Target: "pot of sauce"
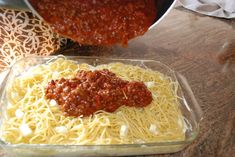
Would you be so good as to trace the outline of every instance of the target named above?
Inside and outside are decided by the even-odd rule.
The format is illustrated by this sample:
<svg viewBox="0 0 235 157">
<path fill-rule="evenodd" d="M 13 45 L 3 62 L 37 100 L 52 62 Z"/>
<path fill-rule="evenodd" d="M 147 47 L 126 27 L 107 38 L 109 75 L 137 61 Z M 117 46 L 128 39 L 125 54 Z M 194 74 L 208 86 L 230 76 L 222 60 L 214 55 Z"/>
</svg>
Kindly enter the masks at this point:
<svg viewBox="0 0 235 157">
<path fill-rule="evenodd" d="M 140 18 L 134 16 L 129 18 L 136 18 L 135 22 L 133 20 L 131 24 L 133 27 L 127 27 L 123 32 L 127 34 L 124 38 L 120 32 L 111 31 L 108 33 L 117 33 L 112 36 L 116 36 L 116 40 L 114 37 L 107 36 L 107 39 L 95 39 L 96 37 L 93 32 L 97 31 L 92 30 L 90 34 L 83 34 L 88 30 L 83 31 L 85 27 L 81 28 L 80 32 L 73 32 L 69 34 L 68 30 L 71 30 L 71 26 L 66 28 L 67 32 L 65 30 L 64 32 L 60 30 L 60 25 L 67 26 L 64 22 L 60 22 L 58 26 L 52 24 L 57 23 L 61 20 L 59 18 L 54 20 L 53 22 L 47 20 L 52 18 L 50 17 L 54 15 L 52 14 L 45 16 L 47 13 L 43 15 L 43 11 L 37 8 L 39 6 L 34 4 L 40 2 L 32 0 L 0 0 L 0 6 L 8 8 L 18 9 L 23 10 L 30 10 L 39 17 L 47 22 L 51 24 L 52 28 L 54 31 L 82 44 L 95 45 L 112 45 L 116 43 L 119 43 L 125 46 L 129 40 L 137 36 L 143 35 L 147 30 L 155 27 L 165 16 L 171 9 L 175 5 L 176 0 L 148 0 L 141 2 L 146 4 L 144 10 L 145 15 L 149 16 L 151 18 L 142 20 L 147 24 L 141 27 Z M 52 7 L 60 8 L 58 10 L 64 7 L 64 3 L 67 1 L 60 2 L 54 1 L 58 4 Z M 120 16 L 125 16 L 126 12 L 120 11 Z M 53 1 L 44 1 L 48 3 L 54 4 Z M 120 5 L 126 5 L 125 3 L 121 4 L 124 1 L 119 1 Z M 98 24 L 101 28 L 106 25 Z M 156 14 L 153 14 L 148 10 L 152 10 Z M 63 16 L 62 19 L 67 19 L 67 16 Z M 51 10 L 45 10 L 50 14 Z M 67 9 L 67 12 L 71 12 L 70 9 Z M 76 37 L 76 34 L 79 34 L 80 37 Z M 150 5 L 155 4 L 155 8 Z M 70 25 L 76 25 L 75 21 L 74 23 Z M 79 4 L 83 4 L 82 0 Z M 107 28 L 103 30 L 107 32 Z M 133 26 L 134 23 L 137 27 Z M 133 0 L 131 3 L 135 3 Z M 155 1 L 155 3 L 150 2 L 153 1 Z M 80 13 L 79 11 L 75 14 Z M 56 28 L 57 26 L 57 30 L 52 27 Z M 82 18 L 78 20 L 83 20 Z M 140 8 L 136 8 L 137 10 Z M 139 27 L 138 29 L 138 25 L 140 25 Z M 43 6 L 42 4 L 39 5 Z M 47 5 L 49 4 L 44 4 Z"/>
</svg>

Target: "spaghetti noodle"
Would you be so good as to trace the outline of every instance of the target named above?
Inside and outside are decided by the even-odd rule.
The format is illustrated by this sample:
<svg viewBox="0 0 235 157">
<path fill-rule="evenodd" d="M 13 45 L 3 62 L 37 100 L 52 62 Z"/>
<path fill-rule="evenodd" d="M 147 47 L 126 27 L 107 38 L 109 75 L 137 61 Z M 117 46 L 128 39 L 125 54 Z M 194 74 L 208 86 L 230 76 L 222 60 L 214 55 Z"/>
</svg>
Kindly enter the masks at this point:
<svg viewBox="0 0 235 157">
<path fill-rule="evenodd" d="M 7 87 L 7 98 L 9 103 L 7 108 L 7 112 L 1 128 L 1 138 L 10 143 L 41 144 L 77 144 L 81 145 L 86 144 L 123 144 L 142 143 L 174 141 L 184 140 L 185 136 L 183 122 L 183 117 L 180 111 L 177 93 L 178 83 L 171 80 L 171 78 L 160 73 L 149 69 L 144 69 L 137 66 L 129 65 L 121 63 L 114 63 L 99 65 L 95 67 L 87 64 L 78 64 L 73 61 L 62 58 L 58 58 L 45 64 L 33 67 L 14 79 Z M 122 106 L 112 113 L 107 112 L 100 110 L 87 117 L 73 117 L 65 116 L 59 108 L 55 100 L 49 100 L 45 98 L 45 87 L 50 80 L 61 78 L 69 79 L 74 78 L 78 70 L 107 69 L 114 73 L 119 77 L 125 80 L 132 81 L 143 81 L 151 92 L 153 97 L 151 104 L 143 108 L 135 108 L 126 106 Z"/>
</svg>

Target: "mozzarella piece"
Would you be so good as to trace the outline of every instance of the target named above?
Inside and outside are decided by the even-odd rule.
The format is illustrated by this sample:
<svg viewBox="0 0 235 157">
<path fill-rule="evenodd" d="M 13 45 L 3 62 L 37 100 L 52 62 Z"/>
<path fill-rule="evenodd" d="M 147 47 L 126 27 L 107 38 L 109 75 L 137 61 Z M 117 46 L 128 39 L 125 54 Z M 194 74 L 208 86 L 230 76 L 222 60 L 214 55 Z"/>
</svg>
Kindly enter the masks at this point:
<svg viewBox="0 0 235 157">
<path fill-rule="evenodd" d="M 145 82 L 145 85 L 149 88 L 153 87 L 155 84 L 156 83 L 152 81 L 150 82 Z"/>
<path fill-rule="evenodd" d="M 124 137 L 127 136 L 128 130 L 128 126 L 126 125 L 122 125 L 120 129 L 120 137 Z"/>
<path fill-rule="evenodd" d="M 22 124 L 19 128 L 23 136 L 26 136 L 24 137 L 31 135 L 32 133 L 32 131 L 30 127 L 26 124 Z"/>
<path fill-rule="evenodd" d="M 19 109 L 18 108 L 15 112 L 15 116 L 18 118 L 22 118 L 24 116 L 24 112 L 23 112 Z"/>
<path fill-rule="evenodd" d="M 50 105 L 51 106 L 56 106 L 57 104 L 57 103 L 53 98 L 52 101 L 51 99 L 49 103 Z"/>
<path fill-rule="evenodd" d="M 157 127 L 155 124 L 151 124 L 149 130 L 150 132 L 154 134 L 158 134 Z"/>
<path fill-rule="evenodd" d="M 55 127 L 55 131 L 58 133 L 66 133 L 68 131 L 66 127 L 64 126 L 57 126 L 59 127 Z"/>
</svg>

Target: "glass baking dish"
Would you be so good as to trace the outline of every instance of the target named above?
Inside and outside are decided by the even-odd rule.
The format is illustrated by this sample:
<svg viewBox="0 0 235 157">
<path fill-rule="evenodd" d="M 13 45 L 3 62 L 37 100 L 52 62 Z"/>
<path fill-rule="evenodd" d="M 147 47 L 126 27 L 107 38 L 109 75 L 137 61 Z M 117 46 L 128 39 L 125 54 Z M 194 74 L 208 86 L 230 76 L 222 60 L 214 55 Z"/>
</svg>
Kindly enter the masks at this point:
<svg viewBox="0 0 235 157">
<path fill-rule="evenodd" d="M 192 91 L 189 86 L 185 78 L 179 73 L 174 71 L 165 65 L 158 61 L 150 60 L 122 59 L 117 59 L 94 57 L 68 56 L 67 59 L 73 60 L 79 63 L 87 63 L 94 66 L 116 62 L 138 66 L 144 68 L 148 68 L 153 70 L 158 71 L 170 77 L 173 81 L 177 81 L 179 84 L 178 95 L 184 99 L 179 99 L 180 107 L 182 114 L 185 118 L 185 140 L 181 141 L 167 142 L 143 143 L 139 144 L 128 144 L 106 145 L 63 145 L 33 144 L 9 144 L 0 139 L 1 146 L 5 149 L 7 153 L 11 156 L 29 157 L 34 156 L 40 157 L 47 156 L 60 157 L 91 156 L 111 156 L 142 155 L 153 154 L 172 153 L 177 152 L 181 150 L 192 142 L 197 136 L 199 132 L 199 123 L 202 118 L 202 111 L 195 98 Z M 15 63 L 9 70 L 5 71 L 5 76 L 2 83 L 0 91 L 1 101 L 1 122 L 2 124 L 4 110 L 5 110 L 8 103 L 6 96 L 6 91 L 5 89 L 8 83 L 13 79 L 31 67 L 34 66 L 47 63 L 49 61 L 61 56 L 57 56 L 37 57 L 33 56 L 22 59 Z"/>
</svg>

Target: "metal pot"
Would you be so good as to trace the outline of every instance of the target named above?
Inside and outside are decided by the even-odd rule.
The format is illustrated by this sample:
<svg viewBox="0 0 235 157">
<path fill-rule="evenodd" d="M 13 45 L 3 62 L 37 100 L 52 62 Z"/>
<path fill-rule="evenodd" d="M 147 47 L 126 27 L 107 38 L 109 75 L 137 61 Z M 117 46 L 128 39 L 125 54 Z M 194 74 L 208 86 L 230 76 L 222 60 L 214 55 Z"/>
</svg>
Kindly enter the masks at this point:
<svg viewBox="0 0 235 157">
<path fill-rule="evenodd" d="M 156 0 L 157 8 L 157 12 L 158 10 L 157 16 L 154 22 L 150 28 L 148 29 L 150 29 L 156 26 L 165 16 L 172 8 L 174 5 L 176 1 L 177 0 Z M 35 10 L 29 5 L 28 0 L 0 0 L 0 7 L 8 8 L 13 9 L 20 10 L 24 10 L 28 11 L 30 10 L 35 13 Z M 30 8 L 32 9 L 29 9 Z"/>
</svg>

